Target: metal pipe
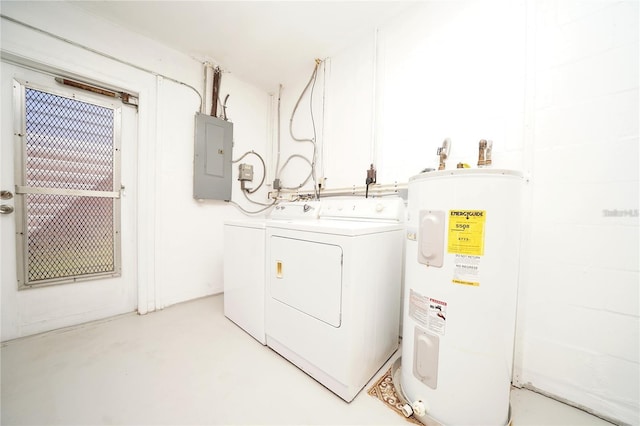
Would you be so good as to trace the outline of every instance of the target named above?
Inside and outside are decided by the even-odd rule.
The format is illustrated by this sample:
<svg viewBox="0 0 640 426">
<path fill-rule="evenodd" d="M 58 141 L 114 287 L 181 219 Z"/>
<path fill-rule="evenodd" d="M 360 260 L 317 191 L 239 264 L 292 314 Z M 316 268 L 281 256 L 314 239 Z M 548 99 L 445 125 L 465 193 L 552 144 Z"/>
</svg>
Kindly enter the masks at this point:
<svg viewBox="0 0 640 426">
<path fill-rule="evenodd" d="M 216 67 L 213 71 L 212 103 L 211 112 L 210 116 L 217 117 L 217 111 L 219 95 L 220 79 L 221 75 L 220 74 L 220 68 Z"/>
<path fill-rule="evenodd" d="M 370 196 L 396 195 L 400 195 L 400 191 L 408 189 L 408 183 L 396 183 L 390 184 L 381 184 L 369 185 L 368 191 Z M 338 196 L 348 196 L 365 195 L 367 188 L 366 186 L 355 186 L 349 187 L 329 189 L 322 188 L 320 192 L 321 197 Z M 274 199 L 282 199 L 291 200 L 299 198 L 310 198 L 315 197 L 315 193 L 312 189 L 307 191 L 301 190 L 287 190 L 283 189 L 278 192 L 269 192 L 268 197 Z"/>
</svg>

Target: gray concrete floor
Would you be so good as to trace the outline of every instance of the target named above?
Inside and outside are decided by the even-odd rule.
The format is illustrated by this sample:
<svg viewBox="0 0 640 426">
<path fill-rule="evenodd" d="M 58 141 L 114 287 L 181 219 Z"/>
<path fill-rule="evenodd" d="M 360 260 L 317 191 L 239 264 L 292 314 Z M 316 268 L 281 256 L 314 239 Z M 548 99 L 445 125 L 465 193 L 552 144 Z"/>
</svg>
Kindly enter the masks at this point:
<svg viewBox="0 0 640 426">
<path fill-rule="evenodd" d="M 162 311 L 140 316 L 132 314 L 3 343 L 1 350 L 1 425 L 150 425 L 236 424 L 410 425 L 406 420 L 366 393 L 367 386 L 349 405 L 267 347 L 262 346 L 223 315 L 223 295 L 218 295 L 172 306 Z M 512 393 L 514 425 L 610 425 L 604 421 L 574 408 L 526 390 L 514 389 Z M 386 365 L 372 381 L 384 373 Z"/>
</svg>

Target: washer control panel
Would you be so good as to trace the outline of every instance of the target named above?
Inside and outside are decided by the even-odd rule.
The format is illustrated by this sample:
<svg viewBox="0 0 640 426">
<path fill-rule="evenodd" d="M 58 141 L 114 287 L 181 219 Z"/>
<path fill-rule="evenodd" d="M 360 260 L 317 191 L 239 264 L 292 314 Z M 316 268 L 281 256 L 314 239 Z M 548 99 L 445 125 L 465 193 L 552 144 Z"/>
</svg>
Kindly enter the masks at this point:
<svg viewBox="0 0 640 426">
<path fill-rule="evenodd" d="M 294 202 L 287 202 L 276 205 L 271 212 L 269 216 L 270 219 L 290 220 L 293 219 L 318 219 L 320 208 L 320 201 L 296 201 Z"/>
</svg>

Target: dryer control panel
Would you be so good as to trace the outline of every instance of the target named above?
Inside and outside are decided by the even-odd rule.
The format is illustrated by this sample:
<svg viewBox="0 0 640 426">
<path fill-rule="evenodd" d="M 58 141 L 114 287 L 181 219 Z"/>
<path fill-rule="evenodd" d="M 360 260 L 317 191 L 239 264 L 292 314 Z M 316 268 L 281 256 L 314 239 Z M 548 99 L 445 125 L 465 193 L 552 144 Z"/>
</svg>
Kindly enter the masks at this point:
<svg viewBox="0 0 640 426">
<path fill-rule="evenodd" d="M 371 198 L 338 198 L 326 199 L 322 201 L 319 214 L 320 218 L 326 218 L 350 220 L 371 220 L 380 221 L 405 222 L 405 204 L 403 199 L 399 197 Z"/>
</svg>

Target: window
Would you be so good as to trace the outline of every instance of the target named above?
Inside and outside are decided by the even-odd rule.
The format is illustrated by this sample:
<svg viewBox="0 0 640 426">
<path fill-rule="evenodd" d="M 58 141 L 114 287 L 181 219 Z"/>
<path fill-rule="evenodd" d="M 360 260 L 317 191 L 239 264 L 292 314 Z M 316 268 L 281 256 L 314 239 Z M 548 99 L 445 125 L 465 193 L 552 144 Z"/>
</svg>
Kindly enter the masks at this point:
<svg viewBox="0 0 640 426">
<path fill-rule="evenodd" d="M 17 193 L 18 271 L 19 285 L 21 289 L 120 274 L 119 124 L 120 110 L 111 105 L 78 99 L 72 94 L 61 95 L 26 85 L 19 85 L 20 115 L 21 123 L 20 144 L 17 150 Z"/>
</svg>

